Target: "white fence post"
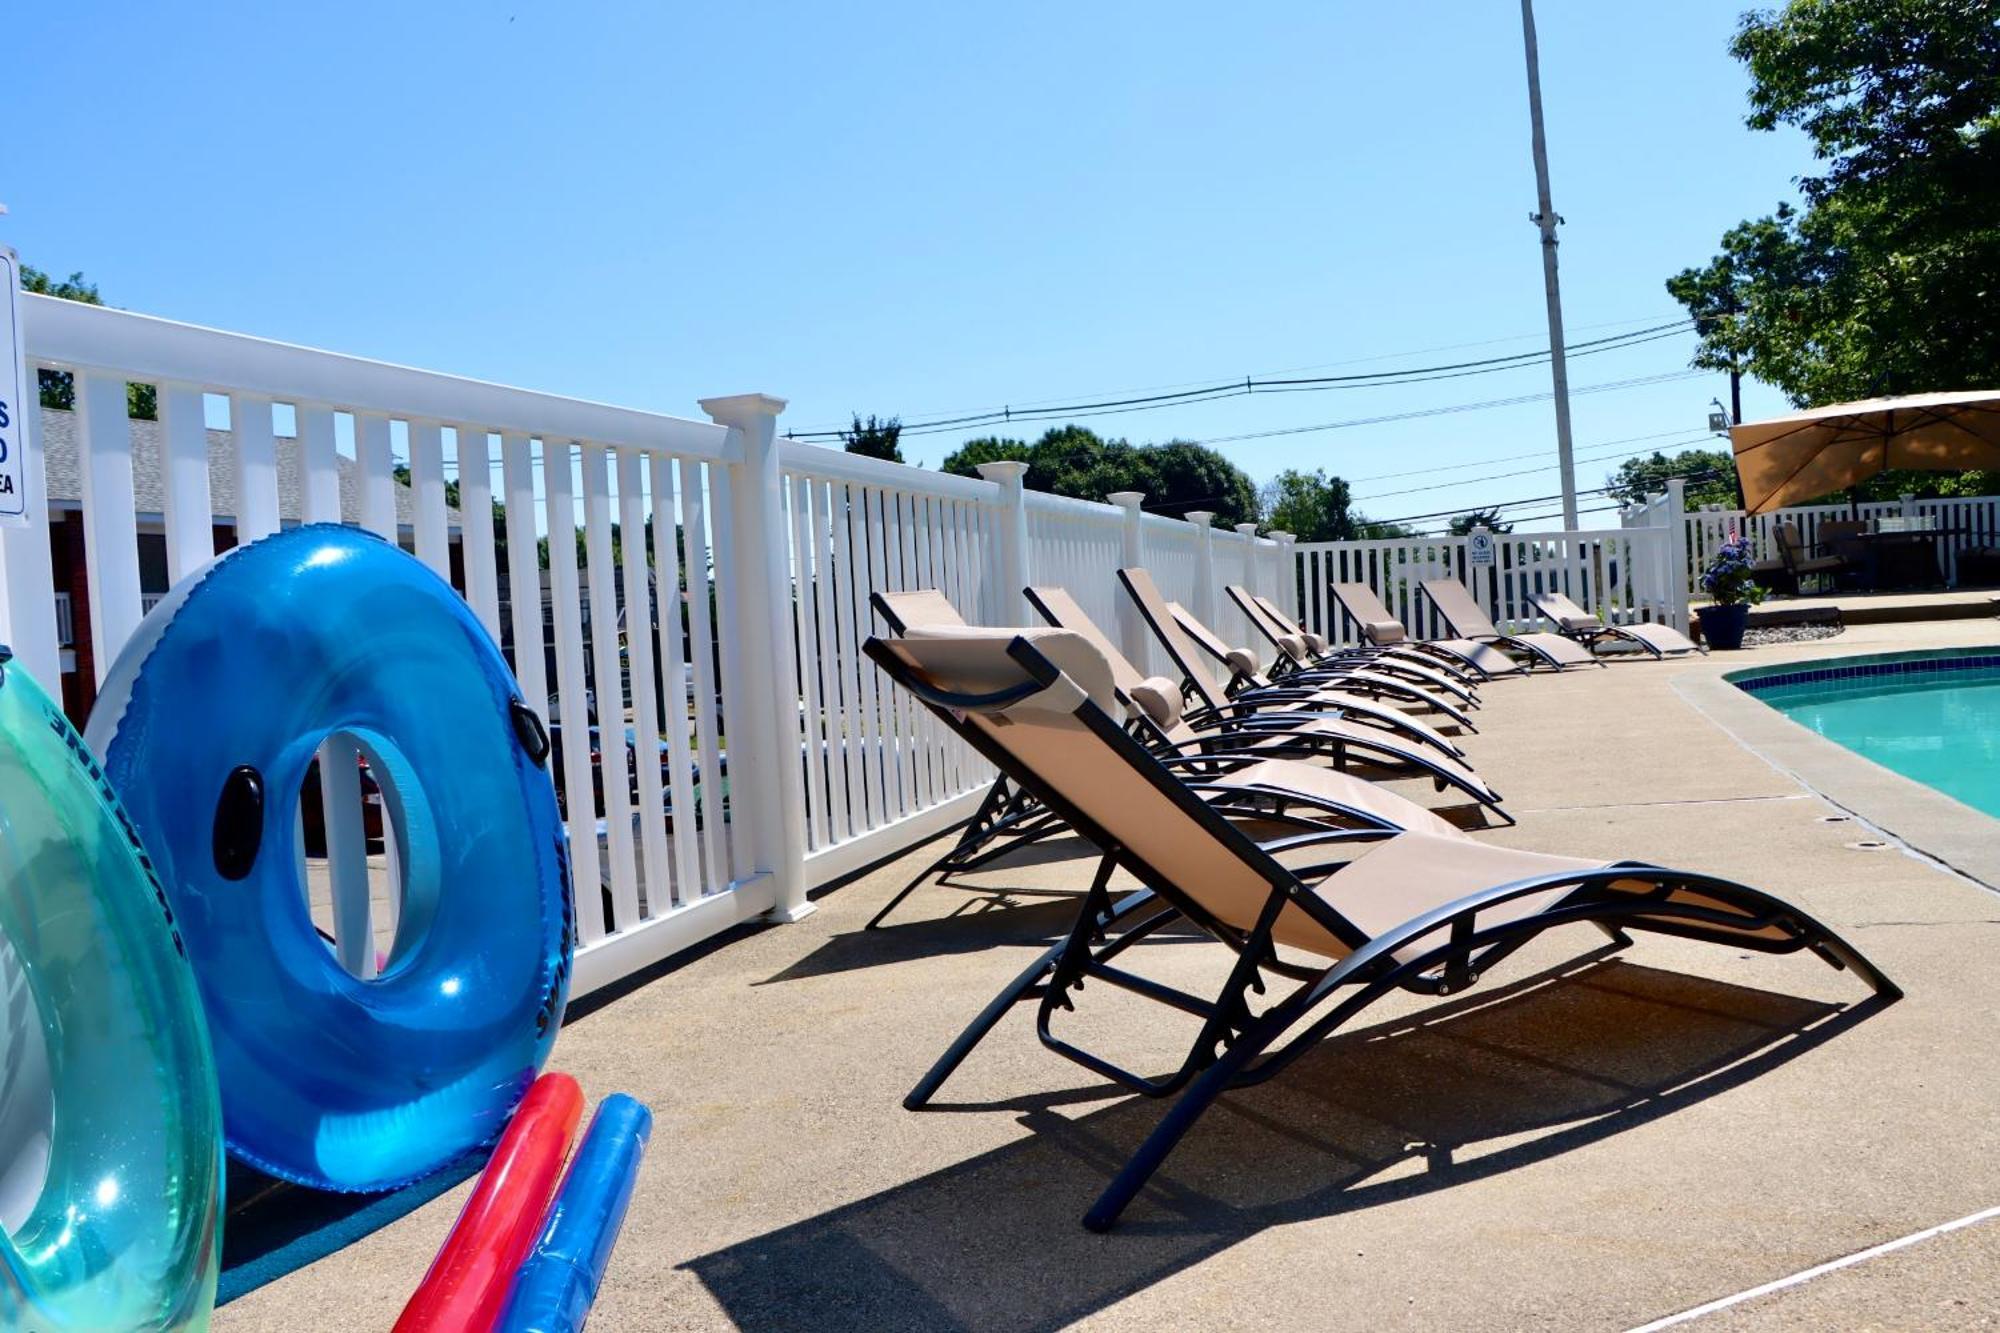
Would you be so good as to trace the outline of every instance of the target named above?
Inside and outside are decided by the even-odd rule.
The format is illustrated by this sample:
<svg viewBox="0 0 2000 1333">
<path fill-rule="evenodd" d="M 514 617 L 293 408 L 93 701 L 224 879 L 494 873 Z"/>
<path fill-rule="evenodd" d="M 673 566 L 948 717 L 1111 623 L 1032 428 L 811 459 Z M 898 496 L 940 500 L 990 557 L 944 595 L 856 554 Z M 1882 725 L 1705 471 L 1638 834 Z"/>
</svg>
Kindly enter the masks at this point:
<svg viewBox="0 0 2000 1333">
<path fill-rule="evenodd" d="M 1908 492 L 1899 496 L 1902 517 L 1914 519 L 1919 515 L 1916 497 Z"/>
<path fill-rule="evenodd" d="M 1027 625 L 1032 621 L 1023 591 L 1032 581 L 1028 566 L 1029 541 L 1023 479 L 1029 464 L 1016 460 L 1002 460 L 975 465 L 982 478 L 996 484 L 1000 490 L 1001 513 L 998 527 L 996 589 L 990 596 L 990 616 L 1003 625 Z"/>
<path fill-rule="evenodd" d="M 1193 615 L 1205 625 L 1214 625 L 1216 617 L 1216 579 L 1213 561 L 1212 524 L 1215 514 L 1208 511 L 1189 511 L 1183 515 L 1184 519 L 1196 527 L 1196 536 Z"/>
<path fill-rule="evenodd" d="M 1689 628 L 1689 594 L 1693 576 L 1689 563 L 1685 495 L 1685 479 L 1676 477 L 1667 481 L 1663 517 L 1667 532 L 1668 579 L 1666 588 L 1667 610 L 1672 626 L 1685 633 Z"/>
<path fill-rule="evenodd" d="M 79 462 L 90 607 L 90 628 L 96 683 L 102 684 L 112 664 L 141 619 L 141 588 L 137 552 L 135 498 L 126 382 L 120 377 L 78 370 L 75 374 L 76 431 L 82 450 Z"/>
<path fill-rule="evenodd" d="M 1281 607 L 1285 607 L 1293 619 L 1303 625 L 1304 619 L 1300 596 L 1300 581 L 1297 574 L 1295 546 L 1297 539 L 1295 534 L 1280 530 L 1270 534 L 1278 543 L 1279 594 L 1277 599 Z"/>
<path fill-rule="evenodd" d="M 20 481 L 25 489 L 22 525 L 0 524 L 0 640 L 49 693 L 59 698 L 62 685 L 44 471 L 39 440 L 40 417 L 38 383 L 27 357 L 15 253 L 10 247 L 0 246 L 8 262 L 3 298 L 8 304 L 0 316 L 8 319 L 16 337 L 16 365 L 0 365 L 0 385 L 19 384 L 24 401 L 13 402 L 14 390 L 3 390 L 9 415 L 14 418 L 5 435 L 10 442 L 25 442 L 27 451 Z"/>
<path fill-rule="evenodd" d="M 741 687 L 731 692 L 730 738 L 739 755 L 731 770 L 731 820 L 745 821 L 756 870 L 773 876 L 773 919 L 797 922 L 815 909 L 807 898 L 804 871 L 805 825 L 791 576 L 787 554 L 782 481 L 775 426 L 785 401 L 759 393 L 699 400 L 712 420 L 730 429 L 730 443 L 741 452 L 731 480 L 733 558 L 743 601 L 736 618 L 741 640 Z"/>
<path fill-rule="evenodd" d="M 1146 493 L 1134 491 L 1121 491 L 1108 494 L 1107 501 L 1122 508 L 1121 567 L 1142 566 L 1141 505 Z M 1143 665 L 1150 659 L 1148 638 L 1137 609 L 1129 597 L 1121 597 L 1116 605 L 1121 651 L 1132 662 Z"/>
<path fill-rule="evenodd" d="M 1242 541 L 1240 580 L 1243 586 L 1253 589 L 1256 585 L 1256 550 L 1255 539 L 1258 525 L 1254 522 L 1242 522 L 1233 526 Z M 1241 627 L 1235 636 L 1235 641 L 1246 644 L 1257 642 L 1256 628 L 1248 622 L 1247 615 L 1239 612 L 1237 619 Z"/>
</svg>

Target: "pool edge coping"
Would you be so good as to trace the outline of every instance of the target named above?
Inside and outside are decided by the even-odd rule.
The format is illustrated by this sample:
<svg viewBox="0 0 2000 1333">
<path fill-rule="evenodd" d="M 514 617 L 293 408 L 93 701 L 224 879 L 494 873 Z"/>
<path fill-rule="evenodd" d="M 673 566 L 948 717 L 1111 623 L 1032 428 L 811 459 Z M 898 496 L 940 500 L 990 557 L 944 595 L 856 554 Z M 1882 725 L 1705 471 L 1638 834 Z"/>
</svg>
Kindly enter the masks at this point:
<svg viewBox="0 0 2000 1333">
<path fill-rule="evenodd" d="M 1708 663 L 1705 668 L 1683 673 L 1671 684 L 1681 699 L 1754 755 L 1810 791 L 1875 828 L 1906 850 L 1932 861 L 1991 892 L 2000 893 L 2000 820 L 1822 737 L 1726 678 L 1730 671 L 1742 669 L 1727 663 Z"/>
</svg>

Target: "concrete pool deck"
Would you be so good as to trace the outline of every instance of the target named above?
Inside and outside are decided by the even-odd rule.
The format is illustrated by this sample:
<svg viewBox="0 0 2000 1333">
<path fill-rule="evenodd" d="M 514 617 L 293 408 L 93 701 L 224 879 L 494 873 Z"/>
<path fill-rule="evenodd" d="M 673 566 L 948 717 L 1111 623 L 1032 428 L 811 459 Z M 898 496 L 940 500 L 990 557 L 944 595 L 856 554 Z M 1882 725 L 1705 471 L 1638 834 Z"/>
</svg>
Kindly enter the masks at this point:
<svg viewBox="0 0 2000 1333">
<path fill-rule="evenodd" d="M 1202 1121 L 1111 1235 L 1087 1234 L 1076 1219 L 1160 1111 L 1040 1048 L 1027 1009 L 1003 1021 L 924 1114 L 902 1112 L 899 1098 L 979 1007 L 1067 925 L 1091 861 L 1073 842 L 976 878 L 989 892 L 926 887 L 880 932 L 861 927 L 929 854 L 924 848 L 830 893 L 803 923 L 753 930 L 681 961 L 567 1024 L 554 1059 L 594 1096 L 625 1089 L 653 1105 L 658 1123 L 592 1330 L 681 1328 L 1462 1327 L 1629 1329 L 2000 1204 L 2000 897 L 1926 856 L 1849 848 L 1865 835 L 1797 777 L 1809 767 L 1705 690 L 1727 668 L 1904 648 L 2000 643 L 2000 621 L 1860 625 L 1831 640 L 1489 684 L 1468 753 L 1521 823 L 1478 835 L 1509 847 L 1655 860 L 1740 878 L 1793 900 L 1846 936 L 1909 992 L 1887 1008 L 1812 957 L 1772 958 L 1653 936 L 1607 958 L 1590 930 L 1547 936 L 1462 998 L 1388 1005 L 1265 1085 L 1228 1096 Z M 1704 1317 L 1695 1328 L 1990 1328 L 2000 1304 L 2000 1221 L 1973 1225 Z M 217 1312 L 217 1330 L 388 1328 L 470 1189 L 463 1185 L 394 1224 Z M 1188 1032 L 1154 1010 L 1090 989 L 1069 1030 L 1144 1068 L 1177 1058 Z M 1222 950 L 1166 936 L 1133 952 L 1147 973 L 1195 989 L 1218 981 Z"/>
</svg>

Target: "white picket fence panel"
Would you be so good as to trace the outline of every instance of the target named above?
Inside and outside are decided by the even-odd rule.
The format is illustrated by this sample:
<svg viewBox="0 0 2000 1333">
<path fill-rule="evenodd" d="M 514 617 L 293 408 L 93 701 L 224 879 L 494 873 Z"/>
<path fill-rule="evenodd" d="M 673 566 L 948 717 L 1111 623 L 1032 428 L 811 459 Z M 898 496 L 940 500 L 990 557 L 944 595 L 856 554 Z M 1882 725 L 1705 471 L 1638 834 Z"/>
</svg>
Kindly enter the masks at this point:
<svg viewBox="0 0 2000 1333">
<path fill-rule="evenodd" d="M 354 522 L 396 542 L 450 581 L 509 657 L 524 698 L 565 742 L 550 765 L 573 851 L 579 937 L 574 993 L 581 995 L 758 914 L 790 921 L 811 910 L 807 892 L 922 841 L 969 814 L 992 775 L 985 762 L 877 673 L 860 646 L 880 630 L 867 598 L 874 589 L 939 588 L 975 624 L 1035 624 L 1018 590 L 1031 582 L 1064 585 L 1153 672 L 1170 669 L 1132 616 L 1114 577 L 1120 564 L 1148 564 L 1164 591 L 1241 643 L 1253 641 L 1222 589 L 1237 581 L 1289 599 L 1296 582 L 1287 544 L 1122 504 L 1070 500 L 1024 489 L 1021 464 L 988 465 L 992 479 L 966 479 L 776 439 L 780 401 L 757 396 L 704 400 L 707 422 L 577 400 L 37 296 L 22 297 L 30 367 L 73 374 L 76 409 L 61 433 L 75 442 L 89 611 L 54 587 L 48 532 L 34 527 L 0 532 L 0 629 L 22 662 L 53 687 L 72 641 L 88 638 L 91 692 L 160 594 L 141 590 L 142 544 L 163 542 L 168 580 L 178 583 L 212 559 L 218 523 L 243 542 L 298 522 Z M 357 776 L 327 784 L 330 925 L 338 958 L 365 977 L 394 920 L 375 917 L 355 751 L 337 734 L 322 753 L 321 772 Z M 126 419 L 130 383 L 158 386 L 159 422 Z M 30 506 L 47 512 L 45 478 L 30 473 Z M 39 459 L 40 415 L 31 417 L 31 457 Z M 215 513 L 214 496 L 233 496 L 234 513 Z"/>
<path fill-rule="evenodd" d="M 789 442 L 782 446 L 789 547 L 806 820 L 805 873 L 810 884 L 821 885 L 913 844 L 967 816 L 993 776 L 990 767 L 904 692 L 893 689 L 861 652 L 867 638 L 886 632 L 869 604 L 870 592 L 938 589 L 973 623 L 993 623 L 988 571 L 996 535 L 999 488 L 993 484 Z"/>
<path fill-rule="evenodd" d="M 754 673 L 716 669 L 715 658 L 743 654 L 742 611 L 747 544 L 732 528 L 727 493 L 747 457 L 742 428 L 623 409 L 32 295 L 21 297 L 30 367 L 72 373 L 93 666 L 99 682 L 158 595 L 140 591 L 140 532 L 162 532 L 172 577 L 185 578 L 210 559 L 218 519 L 245 541 L 295 522 L 355 522 L 399 543 L 450 581 L 509 652 L 526 701 L 565 739 L 590 737 L 597 718 L 604 745 L 564 743 L 554 777 L 571 837 L 578 908 L 577 993 L 581 994 L 779 903 L 784 845 L 725 798 L 727 752 L 772 711 L 735 694 Z M 60 675 L 59 643 L 75 636 L 68 602 L 49 587 L 46 533 L 16 529 L 5 536 L 5 626 L 17 655 L 53 688 Z M 365 975 L 373 967 L 366 941 L 390 923 L 371 920 L 357 802 L 338 789 L 326 793 L 336 951 Z M 157 429 L 164 502 L 158 512 L 139 513 L 134 494 L 135 437 Z M 212 513 L 210 415 L 226 402 L 225 471 L 236 514 Z M 693 706 L 658 706 L 651 665 L 664 662 L 669 683 L 692 658 Z M 126 419 L 127 383 L 158 385 L 157 428 Z M 534 536 L 554 531 L 545 594 Z M 458 513 L 446 506 L 446 455 L 461 481 Z M 43 595 L 22 595 L 38 547 Z M 329 750 L 321 771 L 357 773 Z M 394 475 L 398 453 L 410 468 L 407 492 Z M 650 519 L 655 560 L 649 568 L 643 537 Z M 583 551 L 565 534 L 582 529 Z"/>
<path fill-rule="evenodd" d="M 1535 592 L 1560 591 L 1613 624 L 1653 621 L 1685 627 L 1685 610 L 1669 594 L 1666 529 L 1629 529 L 1493 534 L 1494 560 L 1489 566 L 1471 564 L 1469 536 L 1416 537 L 1297 545 L 1297 611 L 1303 625 L 1340 645 L 1360 643 L 1359 629 L 1332 592 L 1336 582 L 1368 585 L 1415 638 L 1449 638 L 1454 634 L 1419 587 L 1428 578 L 1454 578 L 1462 581 L 1501 629 L 1532 633 L 1553 628 L 1530 601 Z"/>
</svg>

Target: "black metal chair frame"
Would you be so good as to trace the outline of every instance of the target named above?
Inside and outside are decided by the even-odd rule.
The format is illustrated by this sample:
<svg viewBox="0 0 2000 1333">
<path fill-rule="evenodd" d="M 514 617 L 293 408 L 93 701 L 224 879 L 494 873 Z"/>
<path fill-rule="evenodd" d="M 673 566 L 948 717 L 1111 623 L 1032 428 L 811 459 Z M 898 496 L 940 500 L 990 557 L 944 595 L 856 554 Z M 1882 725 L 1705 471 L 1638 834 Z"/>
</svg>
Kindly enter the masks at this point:
<svg viewBox="0 0 2000 1333">
<path fill-rule="evenodd" d="M 1553 609 L 1543 603 L 1543 593 L 1530 593 L 1529 600 L 1555 627 L 1556 632 L 1581 644 L 1594 655 L 1598 653 L 1597 644 L 1604 639 L 1609 638 L 1629 643 L 1650 654 L 1657 660 L 1663 660 L 1666 652 L 1623 627 L 1601 620 L 1594 626 L 1573 627 L 1565 626 L 1560 615 Z M 1706 656 L 1708 649 L 1697 644 L 1692 650 Z M 1689 650 L 1678 650 L 1683 654 Z"/>
<path fill-rule="evenodd" d="M 1047 1048 L 1141 1096 L 1178 1099 L 1083 1217 L 1086 1228 L 1107 1231 L 1201 1115 L 1223 1092 L 1267 1080 L 1376 1001 L 1399 990 L 1440 998 L 1467 989 L 1495 964 L 1551 928 L 1592 923 L 1622 949 L 1636 929 L 1776 955 L 1808 950 L 1837 970 L 1850 970 L 1886 1004 L 1903 992 L 1841 937 L 1799 909 L 1759 890 L 1720 878 L 1632 862 L 1515 880 L 1463 897 L 1371 939 L 1300 877 L 1339 870 L 1348 858 L 1288 869 L 1276 855 L 1315 846 L 1370 842 L 1394 835 L 1374 830 L 1324 829 L 1260 845 L 1188 792 L 1119 726 L 1086 701 L 1076 714 L 1096 737 L 1270 884 L 1269 895 L 1248 932 L 1218 920 L 1165 869 L 1148 864 L 1047 782 L 961 719 L 960 713 L 1001 710 L 1059 682 L 1062 674 L 1026 640 L 1017 638 L 1006 651 L 1029 677 L 1019 686 L 979 696 L 933 688 L 879 639 L 864 648 L 882 669 L 1104 853 L 1073 929 L 997 995 L 924 1075 L 902 1104 L 912 1110 L 923 1108 L 979 1042 L 1017 1003 L 1037 1002 L 1037 1036 Z M 1179 1068 L 1160 1077 L 1134 1073 L 1055 1034 L 1056 1011 L 1073 1009 L 1086 980 L 1100 981 L 1204 1021 Z M 1111 965 L 1118 955 L 1174 920 L 1184 920 L 1236 953 L 1236 962 L 1215 997 L 1195 995 Z M 1287 905 L 1299 909 L 1353 951 L 1324 967 L 1302 967 L 1277 957 L 1272 930 Z M 1478 915 L 1516 899 L 1566 887 L 1569 892 L 1532 914 L 1481 927 Z M 1259 1013 L 1248 997 L 1266 992 L 1266 973 L 1297 985 Z M 1107 884 L 1116 867 L 1132 873 L 1144 887 L 1114 902 Z M 1441 940 L 1406 960 L 1395 953 L 1435 933 Z M 1670 900 L 1678 890 L 1693 891 L 1724 908 Z M 1354 992 L 1316 1018 L 1314 1012 L 1348 986 Z M 1653 885 L 1643 895 L 1618 886 L 1637 880 Z M 1774 927 L 1783 938 L 1751 934 Z"/>
</svg>

